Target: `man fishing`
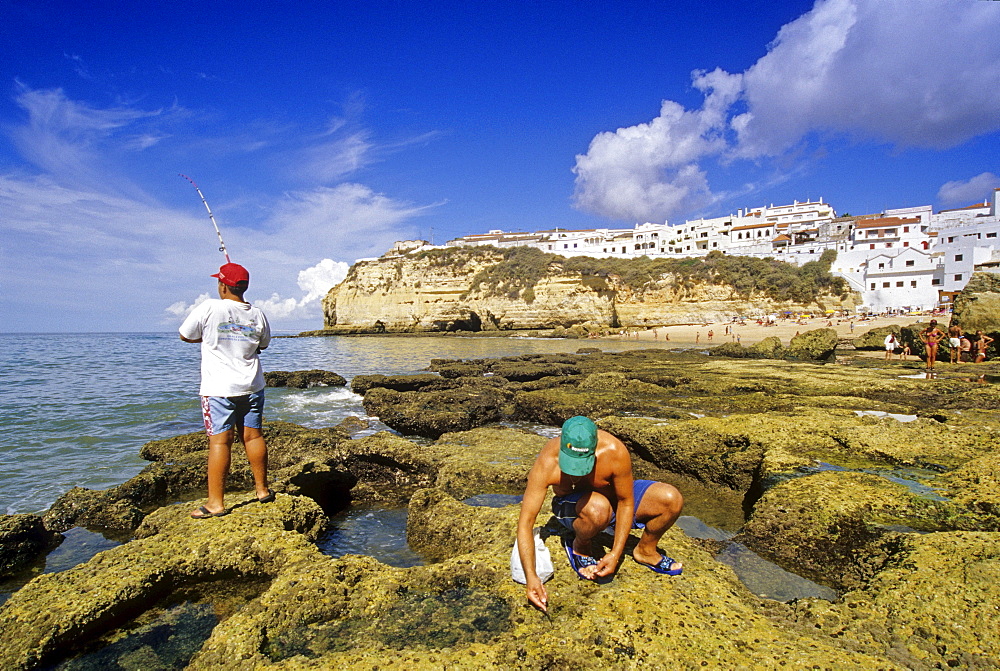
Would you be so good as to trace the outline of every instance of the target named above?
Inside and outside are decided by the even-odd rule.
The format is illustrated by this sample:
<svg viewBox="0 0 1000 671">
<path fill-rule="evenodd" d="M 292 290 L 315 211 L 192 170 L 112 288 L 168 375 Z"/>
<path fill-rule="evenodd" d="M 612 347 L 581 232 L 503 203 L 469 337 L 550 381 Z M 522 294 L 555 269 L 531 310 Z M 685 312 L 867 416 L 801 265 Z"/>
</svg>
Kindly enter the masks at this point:
<svg viewBox="0 0 1000 671">
<path fill-rule="evenodd" d="M 633 480 L 630 454 L 624 444 L 614 436 L 597 428 L 590 418 L 576 416 L 565 421 L 560 436 L 548 441 L 539 454 L 529 474 L 518 521 L 517 538 L 520 557 L 526 580 L 527 600 L 543 611 L 547 611 L 547 592 L 535 570 L 533 528 L 549 487 L 553 488 L 553 512 L 560 523 L 574 532 L 574 541 L 564 544 L 572 569 L 583 579 L 596 580 L 613 575 L 623 557 L 630 530 L 635 527 L 644 531 L 631 556 L 637 563 L 658 573 L 672 575 L 681 574 L 681 564 L 659 553 L 657 543 L 679 516 L 683 507 L 683 497 L 673 485 L 646 480 Z M 592 540 L 605 529 L 613 533 L 613 544 L 609 552 L 599 558 L 593 556 Z"/>
<path fill-rule="evenodd" d="M 249 284 L 249 272 L 242 266 L 231 262 L 223 265 L 217 274 L 219 299 L 210 299 L 197 306 L 179 328 L 181 341 L 201 344 L 201 380 L 200 391 L 203 416 L 209 443 L 208 468 L 208 498 L 206 504 L 191 512 L 191 518 L 204 519 L 229 514 L 224 504 L 225 482 L 230 466 L 232 446 L 237 430 L 243 443 L 253 476 L 258 500 L 263 503 L 272 502 L 276 496 L 269 490 L 267 478 L 267 446 L 262 432 L 265 383 L 258 354 L 269 345 L 271 337 L 269 324 L 263 312 L 243 299 Z"/>
</svg>

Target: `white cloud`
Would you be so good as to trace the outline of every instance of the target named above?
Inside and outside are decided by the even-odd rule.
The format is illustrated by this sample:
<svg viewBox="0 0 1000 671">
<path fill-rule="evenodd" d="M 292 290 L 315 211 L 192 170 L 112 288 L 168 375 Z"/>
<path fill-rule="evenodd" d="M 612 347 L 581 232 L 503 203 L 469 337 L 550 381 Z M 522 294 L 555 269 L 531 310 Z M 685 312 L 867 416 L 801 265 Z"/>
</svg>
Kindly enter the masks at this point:
<svg viewBox="0 0 1000 671">
<path fill-rule="evenodd" d="M 193 303 L 188 304 L 184 301 L 178 301 L 164 309 L 174 315 L 182 320 L 188 316 L 196 307 L 210 298 L 206 292 L 198 296 Z"/>
<path fill-rule="evenodd" d="M 0 173 L 0 266 L 8 269 L 0 283 L 0 330 L 148 330 L 175 324 L 216 287 L 210 275 L 223 262 L 212 227 L 196 199 L 178 211 L 158 203 L 137 187 L 129 171 L 141 150 L 144 162 L 177 159 L 159 145 L 175 141 L 176 122 L 187 114 L 178 108 L 162 114 L 121 106 L 103 109 L 69 99 L 61 90 L 32 90 L 22 86 L 16 100 L 27 113 L 27 122 L 6 128 L 26 162 L 18 172 Z M 356 182 L 306 188 L 269 198 L 267 194 L 241 194 L 228 202 L 212 202 L 232 259 L 249 267 L 253 280 L 248 298 L 269 307 L 277 328 L 294 328 L 289 322 L 305 319 L 304 328 L 319 326 L 321 297 L 346 274 L 349 262 L 361 256 L 381 255 L 397 240 L 413 236 L 410 220 L 431 208 L 404 203 Z M 346 142 L 344 168 L 332 168 L 319 177 L 332 180 L 364 163 L 363 133 Z M 272 142 L 268 160 L 276 163 L 302 157 L 302 149 L 280 150 L 284 143 Z M 318 154 L 330 149 L 329 135 L 293 139 L 288 144 L 319 143 Z M 358 157 L 350 159 L 350 146 L 356 146 Z M 245 216 L 233 215 L 234 201 Z"/>
<path fill-rule="evenodd" d="M 693 72 L 693 86 L 706 95 L 701 109 L 688 110 L 674 101 L 663 101 L 659 117 L 650 122 L 597 135 L 584 155 L 577 156 L 575 202 L 579 208 L 619 220 L 655 221 L 692 212 L 721 197 L 712 190 L 706 161 L 779 159 L 808 141 L 829 144 L 836 138 L 890 143 L 898 147 L 948 148 L 1000 128 L 1000 42 L 994 38 L 1000 27 L 1000 12 L 995 3 L 960 0 L 913 0 L 905 4 L 880 0 L 819 0 L 809 12 L 782 27 L 766 54 L 742 74 Z"/>
<path fill-rule="evenodd" d="M 937 195 L 939 202 L 949 205 L 971 204 L 977 202 L 981 202 L 985 199 L 989 199 L 994 189 L 1000 188 L 1000 177 L 990 172 L 985 172 L 965 181 L 950 181 L 941 186 Z"/>
<path fill-rule="evenodd" d="M 578 207 L 617 219 L 635 219 L 643 221 L 663 221 L 673 212 L 696 209 L 712 201 L 705 172 L 698 167 L 698 160 L 723 152 L 726 145 L 722 134 L 726 122 L 725 111 L 738 93 L 740 77 L 717 70 L 710 73 L 694 73 L 693 84 L 706 95 L 701 110 L 687 111 L 674 101 L 663 101 L 659 116 L 651 122 L 600 134 L 592 140 L 586 155 L 577 155 L 575 200 Z"/>
<path fill-rule="evenodd" d="M 993 3 L 958 0 L 916 0 L 904 4 L 879 0 L 820 0 L 811 11 L 782 28 L 767 54 L 744 74 L 747 112 L 732 121 L 739 137 L 735 153 L 749 157 L 780 154 L 815 130 L 840 133 L 902 146 L 946 148 L 1000 127 L 1000 43 L 994 38 L 1000 25 L 1000 15 Z"/>
<path fill-rule="evenodd" d="M 128 107 L 98 108 L 67 98 L 61 89 L 33 90 L 21 85 L 16 102 L 28 114 L 27 123 L 12 129 L 11 135 L 18 150 L 24 158 L 53 178 L 61 182 L 95 189 L 107 181 L 107 162 L 103 153 L 120 149 L 143 149 L 156 143 L 152 135 L 146 134 L 131 135 L 118 142 L 116 136 L 119 131 L 141 120 L 160 115 L 161 110 L 145 111 Z"/>
</svg>

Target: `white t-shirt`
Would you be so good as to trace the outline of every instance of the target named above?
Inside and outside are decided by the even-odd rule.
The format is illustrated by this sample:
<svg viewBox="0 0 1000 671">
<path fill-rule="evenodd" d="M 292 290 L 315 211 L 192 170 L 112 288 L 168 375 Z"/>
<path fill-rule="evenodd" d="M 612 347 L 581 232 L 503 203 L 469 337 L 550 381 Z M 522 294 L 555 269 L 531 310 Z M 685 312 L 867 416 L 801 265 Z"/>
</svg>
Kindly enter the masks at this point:
<svg viewBox="0 0 1000 671">
<path fill-rule="evenodd" d="M 267 347 L 271 338 L 269 324 L 263 312 L 249 304 L 227 299 L 209 299 L 195 308 L 179 328 L 179 334 L 190 340 L 201 340 L 201 375 L 200 396 L 239 396 L 259 391 L 264 388 L 265 382 L 257 351 Z"/>
</svg>

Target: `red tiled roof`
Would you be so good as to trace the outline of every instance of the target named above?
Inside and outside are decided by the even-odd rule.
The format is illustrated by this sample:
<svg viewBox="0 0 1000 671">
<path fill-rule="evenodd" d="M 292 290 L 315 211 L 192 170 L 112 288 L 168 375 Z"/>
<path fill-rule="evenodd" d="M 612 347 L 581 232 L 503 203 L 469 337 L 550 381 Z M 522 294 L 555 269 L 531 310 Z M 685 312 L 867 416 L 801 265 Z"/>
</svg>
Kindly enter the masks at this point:
<svg viewBox="0 0 1000 671">
<path fill-rule="evenodd" d="M 730 231 L 737 231 L 751 229 L 755 229 L 773 226 L 773 223 L 763 223 L 759 224 L 755 224 L 734 227 Z"/>
<path fill-rule="evenodd" d="M 856 227 L 865 229 L 870 228 L 888 228 L 908 224 L 920 223 L 920 217 L 908 218 L 888 217 L 886 218 L 866 219 L 858 220 Z"/>
</svg>

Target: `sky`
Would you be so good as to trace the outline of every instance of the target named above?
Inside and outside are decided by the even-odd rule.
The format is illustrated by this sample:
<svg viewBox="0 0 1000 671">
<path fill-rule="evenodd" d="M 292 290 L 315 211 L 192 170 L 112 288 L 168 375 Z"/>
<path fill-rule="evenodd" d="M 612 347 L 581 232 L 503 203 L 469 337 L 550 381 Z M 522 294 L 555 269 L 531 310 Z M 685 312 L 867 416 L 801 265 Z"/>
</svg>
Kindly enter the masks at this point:
<svg viewBox="0 0 1000 671">
<path fill-rule="evenodd" d="M 232 259 L 252 272 L 248 299 L 265 309 L 276 332 L 321 328 L 321 299 L 358 258 L 381 256 L 397 240 L 424 239 L 439 244 L 458 236 L 486 232 L 601 228 L 726 215 L 746 207 L 822 198 L 843 215 L 928 204 L 939 210 L 982 202 L 1000 182 L 1000 2 L 981 0 L 834 0 L 747 3 L 715 0 L 570 2 L 565 0 L 452 2 L 353 0 L 333 2 L 209 2 L 2 0 L 0 9 L 0 332 L 174 331 L 191 307 L 217 292 L 213 274 L 224 261 L 207 211 L 183 173 L 198 183 L 214 214 Z"/>
</svg>

